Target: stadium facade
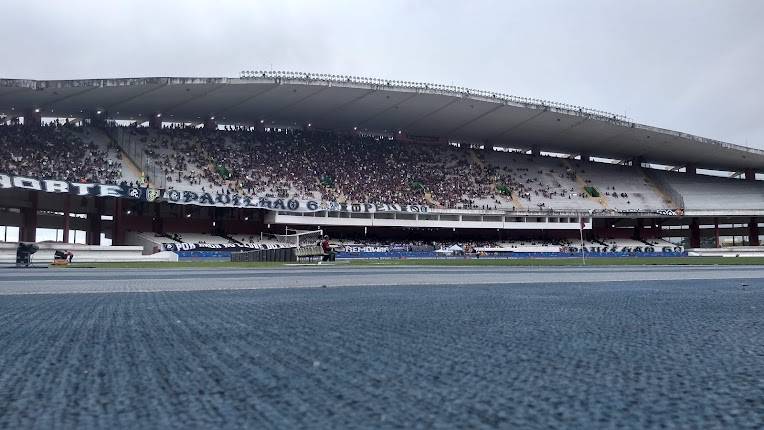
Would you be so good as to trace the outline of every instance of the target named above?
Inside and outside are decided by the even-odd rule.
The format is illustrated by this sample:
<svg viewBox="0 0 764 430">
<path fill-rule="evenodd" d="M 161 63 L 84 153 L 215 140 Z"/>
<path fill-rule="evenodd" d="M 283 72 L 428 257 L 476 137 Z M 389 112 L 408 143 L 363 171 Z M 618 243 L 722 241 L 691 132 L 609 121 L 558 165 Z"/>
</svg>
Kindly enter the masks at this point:
<svg viewBox="0 0 764 430">
<path fill-rule="evenodd" d="M 132 187 L 71 181 L 57 177 L 35 177 L 22 170 L 0 172 L 0 225 L 20 227 L 20 241 L 35 241 L 37 228 L 60 229 L 65 243 L 71 230 L 86 231 L 87 243 L 97 245 L 105 234 L 115 246 L 135 242 L 130 235 L 135 232 L 178 232 L 250 236 L 286 228 L 321 229 L 341 235 L 374 235 L 404 238 L 414 232 L 420 237 L 447 240 L 529 237 L 560 239 L 578 236 L 581 227 L 588 238 L 648 238 L 685 237 L 688 247 L 720 246 L 722 237 L 740 237 L 747 245 L 759 245 L 761 221 L 764 214 L 764 185 L 756 176 L 764 172 L 764 151 L 640 124 L 622 116 L 580 107 L 453 86 L 307 73 L 242 71 L 240 78 L 141 78 L 44 81 L 0 78 L 0 123 L 22 124 L 31 133 L 49 118 L 67 119 L 102 133 L 107 144 L 119 148 L 119 158 L 150 179 Z M 526 172 L 528 163 L 565 191 L 568 201 L 530 188 L 526 200 L 507 192 L 507 204 L 492 205 L 495 199 L 464 208 L 435 202 L 333 200 L 217 192 L 165 182 L 163 172 L 126 131 L 130 127 L 114 127 L 114 122 L 147 124 L 148 129 L 160 130 L 165 123 L 180 123 L 217 131 L 221 126 L 242 127 L 249 131 L 299 130 L 303 133 L 333 133 L 350 136 L 380 136 L 386 140 L 452 151 L 478 151 L 492 154 L 475 156 L 477 166 L 493 162 L 493 153 L 524 154 L 529 158 L 516 161 Z M 728 173 L 729 179 L 703 174 L 704 169 Z M 361 172 L 357 175 L 386 175 L 382 172 Z M 618 160 L 618 164 L 600 163 L 602 159 Z M 531 184 L 539 178 L 527 177 Z"/>
</svg>

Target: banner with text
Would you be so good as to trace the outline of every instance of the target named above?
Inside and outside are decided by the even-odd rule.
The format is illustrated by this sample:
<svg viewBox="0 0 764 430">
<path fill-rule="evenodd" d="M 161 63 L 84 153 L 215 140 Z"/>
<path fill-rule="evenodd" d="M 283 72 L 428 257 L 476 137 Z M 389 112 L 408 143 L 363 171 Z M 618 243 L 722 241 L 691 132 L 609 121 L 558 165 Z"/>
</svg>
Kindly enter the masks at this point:
<svg viewBox="0 0 764 430">
<path fill-rule="evenodd" d="M 360 213 L 393 212 L 429 213 L 429 206 L 410 204 L 339 203 L 291 198 L 280 198 L 227 193 L 215 193 L 170 189 L 161 189 L 90 183 L 82 183 L 0 174 L 0 189 L 23 189 L 51 193 L 68 194 L 79 196 L 123 198 L 148 202 L 163 202 L 188 205 L 257 209 L 291 212 L 307 212 L 330 211 Z"/>
<path fill-rule="evenodd" d="M 162 243 L 162 250 L 175 252 L 186 251 L 226 251 L 235 252 L 272 249 L 289 248 L 294 246 L 276 244 L 250 243 L 182 243 Z"/>
</svg>

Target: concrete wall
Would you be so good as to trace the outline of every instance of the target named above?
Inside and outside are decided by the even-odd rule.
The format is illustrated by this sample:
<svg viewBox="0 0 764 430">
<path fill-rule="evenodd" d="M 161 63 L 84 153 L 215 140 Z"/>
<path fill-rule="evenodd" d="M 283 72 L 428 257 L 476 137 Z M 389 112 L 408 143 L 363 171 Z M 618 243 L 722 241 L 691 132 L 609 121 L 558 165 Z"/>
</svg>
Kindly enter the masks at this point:
<svg viewBox="0 0 764 430">
<path fill-rule="evenodd" d="M 742 247 L 710 248 L 693 248 L 687 250 L 689 256 L 722 257 L 764 257 L 764 246 L 746 246 Z"/>
<path fill-rule="evenodd" d="M 125 262 L 148 261 L 177 261 L 177 254 L 170 252 L 162 252 L 148 256 L 143 255 L 143 248 L 139 246 L 101 246 L 68 244 L 49 242 L 38 243 L 40 250 L 32 256 L 32 263 L 37 264 L 48 264 L 52 262 L 55 250 L 70 250 L 74 255 L 73 261 L 78 263 L 95 262 Z M 17 243 L 0 243 L 0 263 L 15 263 Z"/>
<path fill-rule="evenodd" d="M 326 216 L 305 216 L 285 215 L 275 213 L 266 216 L 267 223 L 275 224 L 298 225 L 333 226 L 380 227 L 408 227 L 433 228 L 484 229 L 526 230 L 579 230 L 580 226 L 576 219 L 565 218 L 566 222 L 555 222 L 560 218 L 552 217 L 527 217 L 520 222 L 516 221 L 514 216 L 499 217 L 500 221 L 491 221 L 465 220 L 466 215 L 457 215 L 437 214 L 417 215 L 414 219 L 386 218 L 378 218 L 373 214 L 367 214 L 363 217 L 356 217 L 350 218 Z M 587 221 L 584 226 L 585 230 L 591 229 L 591 221 Z M 433 216 L 438 219 L 419 219 L 419 217 Z M 475 217 L 482 219 L 479 215 Z"/>
</svg>

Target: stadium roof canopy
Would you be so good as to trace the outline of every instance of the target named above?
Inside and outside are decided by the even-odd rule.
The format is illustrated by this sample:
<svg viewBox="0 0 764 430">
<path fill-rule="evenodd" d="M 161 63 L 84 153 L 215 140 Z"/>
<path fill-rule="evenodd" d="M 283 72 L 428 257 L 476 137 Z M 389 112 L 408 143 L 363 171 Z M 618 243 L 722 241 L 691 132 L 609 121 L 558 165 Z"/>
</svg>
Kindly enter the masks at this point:
<svg viewBox="0 0 764 430">
<path fill-rule="evenodd" d="M 622 116 L 580 107 L 453 86 L 344 76 L 288 72 L 244 72 L 237 78 L 193 78 L 173 77 L 37 81 L 18 79 L 0 79 L 0 114 L 21 116 L 24 109 L 40 109 L 42 116 L 81 117 L 97 111 L 108 112 L 109 119 L 144 120 L 159 113 L 165 121 L 201 122 L 213 116 L 219 123 L 234 124 L 310 125 L 324 129 L 353 129 L 396 133 L 399 129 L 410 136 L 436 137 L 489 145 L 623 159 L 640 158 L 645 162 L 676 166 L 692 165 L 697 168 L 737 171 L 748 169 L 761 172 L 764 168 L 764 151 L 636 123 Z"/>
</svg>

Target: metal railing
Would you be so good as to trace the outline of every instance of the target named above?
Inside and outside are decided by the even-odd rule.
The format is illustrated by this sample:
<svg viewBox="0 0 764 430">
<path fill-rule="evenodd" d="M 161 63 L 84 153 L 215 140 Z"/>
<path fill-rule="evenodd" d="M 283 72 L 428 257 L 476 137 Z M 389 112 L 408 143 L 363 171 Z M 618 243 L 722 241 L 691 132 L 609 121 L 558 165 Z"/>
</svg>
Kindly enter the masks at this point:
<svg viewBox="0 0 764 430">
<path fill-rule="evenodd" d="M 304 72 L 282 71 L 264 71 L 246 70 L 240 72 L 240 79 L 273 79 L 277 82 L 290 81 L 298 81 L 311 82 L 320 81 L 328 83 L 344 83 L 366 85 L 381 87 L 439 91 L 461 96 L 477 96 L 510 103 L 518 104 L 534 108 L 551 109 L 567 113 L 591 116 L 602 120 L 615 121 L 621 123 L 634 123 L 632 119 L 626 116 L 595 109 L 547 100 L 514 96 L 508 94 L 457 86 L 409 81 L 393 80 L 344 75 L 323 74 Z"/>
<path fill-rule="evenodd" d="M 644 174 L 670 198 L 671 198 L 673 203 L 680 209 L 684 209 L 685 207 L 683 196 L 666 180 L 666 178 L 654 169 L 648 168 L 640 168 Z"/>
<path fill-rule="evenodd" d="M 232 252 L 230 256 L 230 262 L 296 262 L 298 257 L 297 252 L 297 248 L 278 248 L 276 249 L 268 249 L 237 252 Z"/>
<path fill-rule="evenodd" d="M 148 177 L 148 181 L 152 187 L 162 189 L 167 188 L 167 183 L 163 168 L 154 159 L 144 152 L 145 145 L 140 142 L 140 136 L 136 136 L 131 133 L 125 127 L 111 126 L 106 126 L 105 131 L 110 138 L 119 146 L 122 151 L 139 170 L 144 176 Z"/>
</svg>

